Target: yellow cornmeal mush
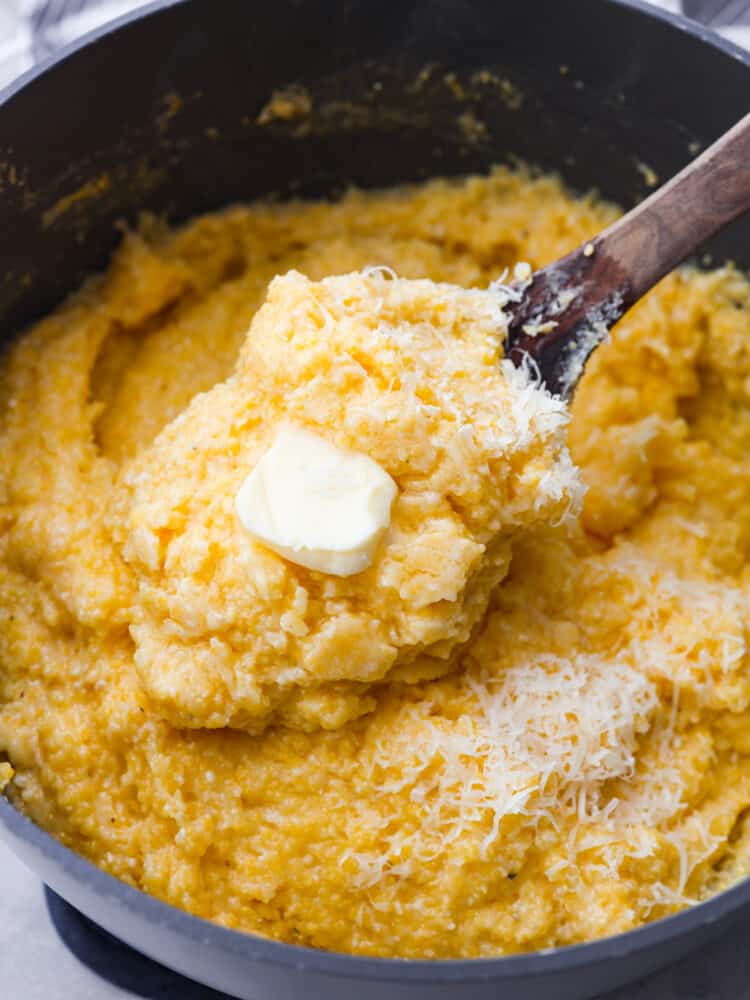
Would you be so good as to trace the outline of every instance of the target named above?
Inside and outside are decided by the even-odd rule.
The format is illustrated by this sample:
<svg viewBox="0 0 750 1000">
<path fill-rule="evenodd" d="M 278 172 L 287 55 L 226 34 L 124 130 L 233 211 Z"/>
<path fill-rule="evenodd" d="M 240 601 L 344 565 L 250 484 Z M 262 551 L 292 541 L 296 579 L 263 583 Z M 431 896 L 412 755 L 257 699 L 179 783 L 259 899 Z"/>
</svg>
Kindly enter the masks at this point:
<svg viewBox="0 0 750 1000">
<path fill-rule="evenodd" d="M 555 178 L 497 169 L 489 176 L 375 193 L 351 192 L 339 202 L 238 206 L 172 231 L 149 219 L 125 239 L 110 267 L 17 341 L 4 360 L 0 393 L 0 783 L 15 805 L 66 844 L 118 877 L 174 905 L 228 926 L 295 943 L 363 954 L 432 958 L 490 956 L 591 940 L 674 912 L 744 876 L 750 856 L 750 688 L 746 631 L 750 536 L 750 288 L 737 271 L 679 271 L 661 282 L 593 356 L 570 411 L 501 357 L 510 298 L 501 276 L 519 260 L 540 268 L 611 223 L 617 210 L 591 197 L 573 198 Z M 237 495 L 289 430 L 312 435 L 331 462 L 372 461 L 391 490 L 358 572 L 323 573 L 243 524 Z"/>
</svg>

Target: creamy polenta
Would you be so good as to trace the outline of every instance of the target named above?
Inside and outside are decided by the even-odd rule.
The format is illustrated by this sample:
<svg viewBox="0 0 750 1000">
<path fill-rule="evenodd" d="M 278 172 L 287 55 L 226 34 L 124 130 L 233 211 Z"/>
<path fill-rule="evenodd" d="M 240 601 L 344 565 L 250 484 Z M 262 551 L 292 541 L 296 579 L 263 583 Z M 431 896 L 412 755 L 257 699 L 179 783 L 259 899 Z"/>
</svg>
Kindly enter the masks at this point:
<svg viewBox="0 0 750 1000">
<path fill-rule="evenodd" d="M 292 271 L 271 283 L 266 301 L 254 319 L 232 377 L 199 396 L 122 470 L 108 523 L 137 586 L 129 624 L 136 669 L 153 706 L 177 727 L 240 728 L 255 732 L 274 720 L 298 728 L 336 728 L 374 708 L 373 683 L 431 679 L 453 668 L 452 652 L 467 641 L 510 562 L 512 541 L 524 528 L 564 517 L 578 498 L 578 481 L 564 442 L 565 408 L 502 358 L 504 292 L 469 290 L 430 281 L 393 280 L 380 272 L 344 275 L 315 283 Z M 335 447 L 367 454 L 398 486 L 388 532 L 369 568 L 344 578 L 308 570 L 255 543 L 239 522 L 234 502 L 241 485 L 286 424 L 325 435 Z"/>
<path fill-rule="evenodd" d="M 338 203 L 239 206 L 171 232 L 150 219 L 125 239 L 110 268 L 18 340 L 5 359 L 0 386 L 0 784 L 18 807 L 65 843 L 123 880 L 202 917 L 284 941 L 363 954 L 417 957 L 489 956 L 584 941 L 633 927 L 691 904 L 742 877 L 750 863 L 750 678 L 746 633 L 750 537 L 750 286 L 736 271 L 678 272 L 665 280 L 621 322 L 590 362 L 568 418 L 565 408 L 501 361 L 503 290 L 485 290 L 520 259 L 540 267 L 607 225 L 617 212 L 591 197 L 575 200 L 555 179 L 498 169 L 491 176 L 372 194 L 352 192 Z M 375 459 L 399 486 L 388 529 L 368 570 L 343 579 L 302 568 L 257 543 L 239 524 L 232 504 L 241 482 L 287 419 Z"/>
</svg>

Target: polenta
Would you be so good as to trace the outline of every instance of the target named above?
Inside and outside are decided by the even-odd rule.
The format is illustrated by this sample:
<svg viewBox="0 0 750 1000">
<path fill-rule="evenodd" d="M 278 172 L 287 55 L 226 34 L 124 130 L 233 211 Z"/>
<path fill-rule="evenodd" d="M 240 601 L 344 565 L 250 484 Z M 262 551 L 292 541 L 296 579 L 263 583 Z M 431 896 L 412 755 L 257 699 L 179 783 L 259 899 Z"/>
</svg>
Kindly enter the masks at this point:
<svg viewBox="0 0 750 1000">
<path fill-rule="evenodd" d="M 617 210 L 593 197 L 573 198 L 555 178 L 497 169 L 489 176 L 374 193 L 351 192 L 339 202 L 239 206 L 171 231 L 151 219 L 125 238 L 110 267 L 20 338 L 5 356 L 0 385 L 0 784 L 16 806 L 74 850 L 134 886 L 209 920 L 292 943 L 370 955 L 430 958 L 491 956 L 581 942 L 628 929 L 688 906 L 743 877 L 750 865 L 750 678 L 747 639 L 750 538 L 750 285 L 733 269 L 675 272 L 630 313 L 593 357 L 570 410 L 501 358 L 507 294 L 499 278 L 519 260 L 539 268 L 612 222 Z M 236 490 L 288 420 L 377 462 L 398 486 L 388 529 L 364 572 L 339 578 L 299 566 L 255 541 L 236 518 Z"/>
<path fill-rule="evenodd" d="M 502 358 L 504 292 L 468 290 L 429 281 L 391 280 L 380 273 L 343 275 L 315 282 L 292 272 L 271 282 L 266 301 L 254 319 L 232 376 L 199 396 L 124 468 L 116 487 L 109 527 L 137 587 L 129 622 L 136 670 L 152 705 L 176 727 L 261 729 L 274 720 L 299 729 L 336 728 L 374 708 L 373 683 L 431 679 L 452 669 L 454 648 L 466 643 L 509 565 L 512 540 L 525 528 L 563 517 L 581 492 L 564 442 L 565 408 Z M 245 478 L 262 460 L 283 427 L 306 429 L 301 447 L 309 450 L 319 438 L 347 454 L 361 452 L 398 488 L 388 530 L 369 568 L 342 578 L 300 566 L 255 543 L 239 521 L 234 501 Z"/>
</svg>

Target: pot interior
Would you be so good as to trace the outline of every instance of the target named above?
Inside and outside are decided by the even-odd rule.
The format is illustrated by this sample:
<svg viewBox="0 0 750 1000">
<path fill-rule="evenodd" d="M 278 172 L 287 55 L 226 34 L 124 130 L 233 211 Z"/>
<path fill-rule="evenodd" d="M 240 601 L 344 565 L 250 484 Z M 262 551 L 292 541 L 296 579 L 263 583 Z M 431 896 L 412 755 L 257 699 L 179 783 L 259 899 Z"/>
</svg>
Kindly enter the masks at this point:
<svg viewBox="0 0 750 1000">
<path fill-rule="evenodd" d="M 560 173 L 575 190 L 594 189 L 627 206 L 640 199 L 747 111 L 750 65 L 664 20 L 616 0 L 528 0 L 521 5 L 485 0 L 365 0 L 344 4 L 331 0 L 250 5 L 240 0 L 224 0 L 219 14 L 210 0 L 159 5 L 59 62 L 0 105 L 0 232 L 12 235 L 0 242 L 0 329 L 5 337 L 46 311 L 90 273 L 102 267 L 121 234 L 117 223 L 135 221 L 142 210 L 177 220 L 242 199 L 334 195 L 352 184 L 374 188 L 434 176 L 486 171 L 492 164 L 517 158 Z M 729 258 L 750 267 L 749 219 L 722 234 L 709 248 L 717 261 Z M 282 104 L 268 101 L 281 91 Z"/>
</svg>

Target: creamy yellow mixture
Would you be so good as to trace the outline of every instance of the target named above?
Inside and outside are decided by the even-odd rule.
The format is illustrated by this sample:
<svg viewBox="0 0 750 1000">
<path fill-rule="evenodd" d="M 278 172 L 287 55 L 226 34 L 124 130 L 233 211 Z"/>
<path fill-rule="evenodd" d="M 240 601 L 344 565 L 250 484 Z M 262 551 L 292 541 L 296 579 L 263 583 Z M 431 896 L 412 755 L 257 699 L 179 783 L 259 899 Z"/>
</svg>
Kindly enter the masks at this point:
<svg viewBox="0 0 750 1000">
<path fill-rule="evenodd" d="M 393 280 L 380 272 L 339 276 L 315 283 L 294 272 L 273 280 L 265 303 L 255 316 L 232 378 L 201 395 L 146 448 L 122 469 L 107 520 L 115 546 L 129 565 L 135 587 L 129 619 L 136 669 L 153 706 L 176 727 L 261 729 L 274 720 L 299 729 L 336 728 L 376 707 L 372 684 L 434 678 L 452 668 L 454 649 L 468 640 L 511 560 L 511 542 L 521 529 L 564 516 L 578 496 L 578 483 L 564 443 L 565 408 L 501 360 L 505 321 L 503 292 L 467 290 L 428 281 Z M 398 493 L 387 534 L 371 567 L 345 578 L 303 568 L 254 543 L 238 519 L 235 500 L 243 482 L 285 427 L 302 428 L 346 451 L 366 454 L 397 483 Z"/>
<path fill-rule="evenodd" d="M 352 193 L 338 203 L 237 207 L 170 232 L 150 221 L 125 240 L 110 269 L 20 339 L 5 361 L 0 392 L 0 783 L 16 805 L 67 844 L 129 883 L 205 918 L 294 943 L 367 954 L 424 957 L 484 956 L 573 943 L 628 929 L 698 901 L 744 875 L 750 859 L 750 680 L 746 634 L 750 532 L 750 287 L 732 270 L 672 274 L 631 313 L 594 357 L 575 397 L 567 439 L 586 491 L 579 513 L 577 475 L 566 454 L 565 409 L 500 360 L 502 291 L 482 292 L 394 280 L 379 264 L 403 276 L 484 289 L 519 259 L 540 267 L 603 228 L 616 212 L 593 198 L 573 199 L 555 179 L 497 170 L 489 177 L 374 194 Z M 390 526 L 369 570 L 341 579 L 302 568 L 261 546 L 240 526 L 232 503 L 242 481 L 288 419 L 375 459 L 399 486 Z"/>
</svg>

